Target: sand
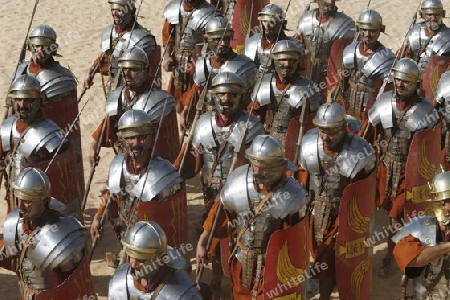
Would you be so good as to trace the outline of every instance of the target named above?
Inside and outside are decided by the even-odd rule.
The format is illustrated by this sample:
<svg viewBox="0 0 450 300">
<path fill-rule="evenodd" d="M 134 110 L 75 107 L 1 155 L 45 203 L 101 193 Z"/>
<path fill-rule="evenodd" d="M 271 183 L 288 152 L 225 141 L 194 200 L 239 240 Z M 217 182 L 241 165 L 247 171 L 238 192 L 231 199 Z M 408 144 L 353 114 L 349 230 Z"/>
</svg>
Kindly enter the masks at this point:
<svg viewBox="0 0 450 300">
<path fill-rule="evenodd" d="M 44 23 L 53 27 L 58 34 L 59 52 L 63 57 L 58 59 L 63 66 L 69 67 L 78 79 L 78 92 L 82 90 L 82 83 L 85 73 L 95 58 L 100 52 L 100 37 L 103 30 L 112 20 L 107 0 L 91 0 L 76 1 L 62 0 L 48 0 L 39 2 L 32 27 Z M 5 1 L 2 5 L 3 15 L 0 21 L 1 32 L 0 37 L 0 92 L 6 95 L 20 52 L 26 33 L 35 1 L 25 0 L 23 1 Z M 418 1 L 395 1 L 380 0 L 371 2 L 370 7 L 380 12 L 386 27 L 386 33 L 379 37 L 382 43 L 395 50 L 400 46 L 409 26 L 412 16 L 418 5 Z M 105 99 L 101 87 L 100 79 L 97 74 L 94 85 L 86 94 L 79 105 L 86 105 L 80 119 L 86 179 L 90 171 L 88 156 L 92 133 L 98 125 L 103 115 Z M 113 270 L 104 263 L 105 252 L 117 249 L 118 245 L 108 225 L 105 235 L 97 248 L 91 264 L 91 270 L 96 290 L 100 299 L 107 299 L 108 282 Z M 400 270 L 390 279 L 377 279 L 376 272 L 386 251 L 386 242 L 381 240 L 374 250 L 373 299 L 392 299 L 398 296 L 400 279 Z M 139 22 L 156 36 L 158 44 L 162 44 L 161 33 L 164 20 L 162 16 L 163 8 L 169 1 L 143 1 L 139 11 Z M 104 187 L 105 179 L 113 154 L 108 150 L 102 149 L 101 160 L 94 177 L 84 216 L 88 226 L 98 204 L 99 191 Z M 203 208 L 198 180 L 190 180 L 188 184 L 189 217 L 192 223 L 198 221 L 203 212 Z M 1 269 L 0 274 L 0 299 L 17 299 L 19 295 L 15 273 Z M 291 1 L 287 15 L 289 35 L 294 35 L 299 16 L 305 9 L 307 1 Z M 337 1 L 339 9 L 355 19 L 363 9 L 367 7 L 367 1 Z M 387 220 L 383 212 L 378 211 L 376 222 L 382 230 L 387 226 Z M 0 234 L 3 230 L 3 222 L 6 212 L 5 201 L 0 201 Z M 195 246 L 198 236 L 191 225 L 189 242 Z M 289 1 L 271 1 L 286 9 Z M 164 75 L 163 86 L 167 86 L 167 75 Z M 0 190 L 2 200 L 4 191 Z M 207 271 L 205 278 L 210 277 Z M 27 59 L 31 56 L 27 51 Z M 224 283 L 224 290 L 228 285 Z"/>
</svg>

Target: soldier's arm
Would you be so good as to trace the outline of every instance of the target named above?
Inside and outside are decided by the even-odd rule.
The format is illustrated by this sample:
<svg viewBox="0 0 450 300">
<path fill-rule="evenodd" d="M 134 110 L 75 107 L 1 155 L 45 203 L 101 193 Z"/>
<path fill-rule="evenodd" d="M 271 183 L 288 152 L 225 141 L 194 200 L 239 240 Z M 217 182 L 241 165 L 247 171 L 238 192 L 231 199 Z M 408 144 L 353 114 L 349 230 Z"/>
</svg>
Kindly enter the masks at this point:
<svg viewBox="0 0 450 300">
<path fill-rule="evenodd" d="M 175 33 L 174 26 L 172 26 L 166 19 L 165 22 L 163 26 L 162 34 L 163 42 L 163 47 L 166 47 L 163 60 L 164 60 L 163 67 L 166 72 L 170 71 L 174 68 L 175 64 L 174 52 L 175 38 Z"/>
<path fill-rule="evenodd" d="M 410 278 L 413 278 L 419 276 L 425 266 L 434 260 L 441 257 L 450 252 L 450 243 L 446 242 L 432 247 L 423 246 L 419 240 L 411 235 L 409 235 L 397 242 L 394 248 L 393 254 L 402 272 Z"/>
<path fill-rule="evenodd" d="M 197 149 L 197 148 L 190 145 L 191 144 L 184 143 L 178 155 L 173 164 L 176 169 L 178 169 L 181 175 L 185 179 L 190 179 L 194 177 L 199 173 L 202 168 L 203 164 L 201 156 L 201 149 Z M 186 157 L 183 165 L 180 170 L 180 165 L 184 155 L 185 151 L 190 151 L 186 155 Z"/>
<path fill-rule="evenodd" d="M 96 73 L 100 73 L 105 76 L 109 74 L 109 68 L 110 56 L 107 52 L 102 52 L 93 63 L 87 72 L 84 79 L 84 86 L 87 90 L 88 89 L 93 85 L 93 79 Z"/>
</svg>

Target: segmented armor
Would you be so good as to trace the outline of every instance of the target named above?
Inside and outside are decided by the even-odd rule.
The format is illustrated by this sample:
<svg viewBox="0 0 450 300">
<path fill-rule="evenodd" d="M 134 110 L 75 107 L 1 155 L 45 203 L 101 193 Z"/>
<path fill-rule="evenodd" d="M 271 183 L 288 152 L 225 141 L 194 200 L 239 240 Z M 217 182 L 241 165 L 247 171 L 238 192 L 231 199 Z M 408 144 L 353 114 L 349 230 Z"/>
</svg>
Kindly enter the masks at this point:
<svg viewBox="0 0 450 300">
<path fill-rule="evenodd" d="M 103 52 L 111 53 L 110 66 L 110 70 L 111 74 L 117 74 L 118 70 L 118 59 L 124 50 L 136 47 L 140 48 L 148 54 L 153 53 L 156 49 L 157 44 L 154 36 L 147 29 L 136 23 L 131 31 L 127 31 L 120 33 L 116 32 L 113 24 L 109 25 L 102 33 L 101 45 L 100 45 Z"/>
<path fill-rule="evenodd" d="M 138 175 L 131 174 L 127 169 L 125 157 L 125 153 L 115 156 L 110 166 L 107 184 L 109 190 L 112 196 L 118 196 L 120 199 L 119 215 L 122 223 L 129 226 L 130 220 L 130 212 L 133 206 L 139 201 L 143 202 L 152 201 L 162 201 L 167 200 L 181 191 L 183 181 L 176 169 L 166 160 L 156 157 L 149 163 L 150 168 L 144 174 Z"/>
<path fill-rule="evenodd" d="M 202 156 L 203 160 L 202 181 L 203 185 L 208 187 L 208 192 L 213 194 L 211 198 L 215 199 L 216 196 L 225 182 L 230 170 L 235 147 L 248 120 L 248 124 L 244 144 L 249 145 L 257 135 L 264 134 L 264 130 L 262 125 L 256 117 L 243 111 L 239 112 L 237 116 L 230 126 L 219 127 L 216 122 L 215 111 L 209 111 L 202 115 L 198 121 L 193 134 L 192 142 L 192 146 L 199 150 Z"/>
<path fill-rule="evenodd" d="M 380 139 L 389 141 L 388 147 L 382 147 L 382 151 L 386 153 L 383 159 L 383 161 L 387 169 L 387 176 L 386 185 L 390 184 L 393 191 L 398 189 L 400 180 L 400 176 L 404 171 L 409 153 L 409 149 L 413 134 L 417 131 L 432 128 L 438 123 L 440 119 L 438 113 L 432 104 L 425 98 L 418 97 L 417 100 L 407 107 L 405 114 L 396 107 L 396 100 L 392 91 L 383 94 L 378 98 L 374 105 L 369 111 L 369 122 L 374 126 L 380 124 L 384 130 Z"/>
<path fill-rule="evenodd" d="M 270 134 L 280 140 L 285 145 L 288 126 L 292 118 L 298 115 L 297 110 L 300 109 L 307 98 L 309 102 L 309 112 L 311 113 L 317 111 L 321 103 L 321 97 L 319 93 L 319 87 L 312 81 L 299 75 L 287 90 L 280 90 L 277 88 L 276 79 L 273 74 L 266 74 L 262 79 L 259 89 L 254 89 L 254 98 L 259 105 L 263 106 L 267 106 L 273 113 L 271 124 L 266 124 L 266 127 L 270 127 Z"/>
<path fill-rule="evenodd" d="M 315 67 L 315 73 L 310 79 L 316 82 L 321 82 L 324 78 L 320 78 L 320 74 L 326 74 L 328 67 L 328 60 L 333 42 L 342 39 L 349 39 L 354 37 L 356 33 L 356 29 L 355 22 L 347 15 L 341 12 L 336 12 L 334 16 L 323 23 L 319 23 L 316 17 L 318 9 L 307 11 L 300 17 L 298 24 L 297 31 L 298 34 L 303 36 L 303 41 L 307 50 L 311 53 L 312 63 Z"/>
<path fill-rule="evenodd" d="M 430 36 L 426 36 L 425 31 L 425 27 L 424 22 L 414 25 L 414 26 L 409 33 L 408 37 L 408 41 L 412 51 L 413 58 L 418 64 L 422 75 L 427 65 L 430 57 L 435 56 L 442 56 L 450 54 L 450 28 L 444 25 L 439 31 Z"/>
<path fill-rule="evenodd" d="M 270 58 L 271 49 L 263 49 L 261 42 L 263 35 L 262 33 L 257 33 L 252 36 L 246 41 L 245 46 L 245 55 L 251 59 L 255 62 L 258 68 L 259 73 L 263 74 L 268 73 L 273 71 L 272 65 L 272 61 Z M 286 37 L 284 39 L 292 41 L 298 43 L 299 47 L 303 51 L 304 47 L 303 43 L 300 42 L 296 39 L 292 37 Z M 279 40 L 284 40 L 281 37 Z"/>
<path fill-rule="evenodd" d="M 236 226 L 236 230 L 239 234 L 244 227 L 248 227 L 237 242 L 236 258 L 242 263 L 242 282 L 251 284 L 254 278 L 253 272 L 256 267 L 258 255 L 265 254 L 268 242 L 271 235 L 277 228 L 277 220 L 281 220 L 291 215 L 298 214 L 300 210 L 307 205 L 306 192 L 303 188 L 296 180 L 291 177 L 287 177 L 282 185 L 264 204 L 259 214 L 255 215 L 255 209 L 261 201 L 265 198 L 265 194 L 261 194 L 254 188 L 253 181 L 253 171 L 251 165 L 245 165 L 236 169 L 230 174 L 226 183 L 220 193 L 220 198 L 226 210 L 237 214 L 237 218 L 243 221 Z M 249 224 L 250 219 L 254 220 Z"/>
<path fill-rule="evenodd" d="M 442 112 L 445 119 L 448 124 L 450 121 L 450 72 L 446 71 L 448 72 L 443 73 L 441 77 L 435 93 L 435 97 L 437 102 L 442 105 L 443 105 L 444 109 Z"/>
<path fill-rule="evenodd" d="M 365 56 L 361 54 L 359 49 L 361 42 L 353 42 L 343 50 L 343 66 L 351 71 L 349 94 L 344 100 L 345 107 L 348 114 L 360 120 L 360 113 L 366 110 L 367 104 L 372 105 L 368 102 L 370 95 L 373 102 L 379 89 L 374 80 L 379 78 L 383 80 L 387 78 L 389 75 L 390 70 L 395 60 L 395 56 L 391 50 L 381 45 L 381 46 L 376 49 L 376 52 L 369 56 Z"/>
<path fill-rule="evenodd" d="M 44 225 L 30 233 L 25 231 L 23 226 L 24 221 L 17 208 L 7 215 L 5 222 L 4 231 L 5 249 L 16 249 L 15 255 L 21 257 L 18 268 L 19 272 L 21 294 L 24 299 L 34 299 L 33 297 L 43 291 L 57 288 L 65 283 L 61 279 L 61 272 L 75 272 L 75 269 L 83 267 L 82 261 L 84 256 L 85 245 L 84 232 L 84 228 L 78 220 L 71 216 L 65 217 L 52 217 L 46 220 Z"/>
<path fill-rule="evenodd" d="M 10 116 L 1 126 L 1 139 L 3 151 L 12 153 L 18 143 L 19 143 L 13 157 L 13 166 L 14 170 L 12 173 L 14 177 L 19 174 L 20 170 L 27 166 L 41 162 L 43 160 L 39 154 L 45 153 L 47 157 L 45 159 L 49 159 L 49 154 L 53 154 L 62 143 L 69 142 L 64 138 L 64 134 L 58 126 L 50 120 L 46 119 L 40 119 L 30 124 L 28 128 L 26 128 L 24 134 L 19 133 L 16 128 L 18 117 L 16 116 Z M 20 138 L 22 142 L 18 142 Z"/>
<path fill-rule="evenodd" d="M 135 287 L 131 267 L 127 262 L 117 268 L 109 283 L 109 299 L 114 300 L 125 300 L 138 299 L 142 300 L 161 299 L 171 300 L 176 299 L 198 300 L 202 299 L 198 293 L 192 280 L 184 271 L 172 269 L 165 279 L 163 286 L 154 296 L 155 291 L 148 293 L 142 291 Z"/>
</svg>

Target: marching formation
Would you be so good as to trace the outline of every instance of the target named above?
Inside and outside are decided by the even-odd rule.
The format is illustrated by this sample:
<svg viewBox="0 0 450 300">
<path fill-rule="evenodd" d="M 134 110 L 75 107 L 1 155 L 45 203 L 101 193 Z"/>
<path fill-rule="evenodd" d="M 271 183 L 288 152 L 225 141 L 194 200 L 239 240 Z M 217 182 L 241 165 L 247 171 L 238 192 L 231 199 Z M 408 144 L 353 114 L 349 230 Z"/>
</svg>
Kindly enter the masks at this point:
<svg viewBox="0 0 450 300">
<path fill-rule="evenodd" d="M 54 59 L 59 56 L 56 30 L 46 23 L 29 30 L 9 88 L 0 130 L 0 178 L 7 206 L 0 249 L 0 267 L 16 272 L 22 300 L 71 299 L 98 299 L 89 263 L 109 220 L 121 251 L 106 253 L 106 264 L 115 270 L 108 287 L 108 299 L 227 299 L 224 282 L 229 282 L 234 300 L 295 299 L 329 299 L 335 290 L 341 299 L 370 299 L 372 295 L 373 237 L 376 233 L 375 209 L 383 209 L 390 220 L 387 253 L 375 275 L 387 280 L 399 269 L 404 274 L 398 299 L 450 299 L 450 28 L 444 24 L 445 11 L 441 0 L 421 0 L 399 49 L 389 49 L 378 41 L 386 26 L 380 13 L 368 6 L 355 19 L 339 11 L 334 0 L 318 0 L 299 15 L 296 32 L 290 36 L 286 28 L 286 10 L 268 1 L 244 0 L 171 0 L 164 9 L 161 46 L 150 31 L 138 23 L 139 7 L 135 0 L 108 0 L 113 21 L 101 34 L 101 52 L 84 76 L 82 93 L 77 94 L 77 82 L 71 71 Z M 76 126 L 82 110 L 80 100 L 96 81 L 101 81 L 105 99 L 103 117 L 93 133 L 88 153 L 82 153 L 80 128 Z M 106 185 L 94 216 L 87 216 L 85 209 L 96 166 L 109 163 L 109 172 L 102 177 Z M 200 220 L 189 220 L 186 182 L 198 175 L 204 202 L 204 214 Z M 100 161 L 100 150 L 111 147 L 116 155 L 110 162 Z M 188 226 L 195 226 L 198 234 L 196 247 L 188 243 Z M 213 268 L 210 283 L 201 277 L 210 262 Z M 84 178 L 83 157 L 89 157 L 90 177 Z M 170 76 L 167 88 L 162 86 L 162 70 Z M 31 51 L 31 58 L 26 61 L 25 50 Z"/>
</svg>

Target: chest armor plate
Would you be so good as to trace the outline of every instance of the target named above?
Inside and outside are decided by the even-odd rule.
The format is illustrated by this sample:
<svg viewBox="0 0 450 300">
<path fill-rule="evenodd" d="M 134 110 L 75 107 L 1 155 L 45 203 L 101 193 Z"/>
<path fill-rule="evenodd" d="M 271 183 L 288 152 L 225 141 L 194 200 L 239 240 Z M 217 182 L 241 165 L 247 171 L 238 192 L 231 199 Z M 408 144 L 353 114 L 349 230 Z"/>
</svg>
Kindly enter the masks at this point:
<svg viewBox="0 0 450 300">
<path fill-rule="evenodd" d="M 393 111 L 395 115 L 397 127 L 395 131 L 393 128 L 385 129 L 386 139 L 391 140 L 387 148 L 387 152 L 394 156 L 398 160 L 403 161 L 406 165 L 406 160 L 407 158 L 412 137 L 412 132 L 406 127 L 406 123 L 409 119 L 406 113 L 400 121 L 401 113 L 397 108 L 395 103 L 393 103 Z"/>
</svg>

